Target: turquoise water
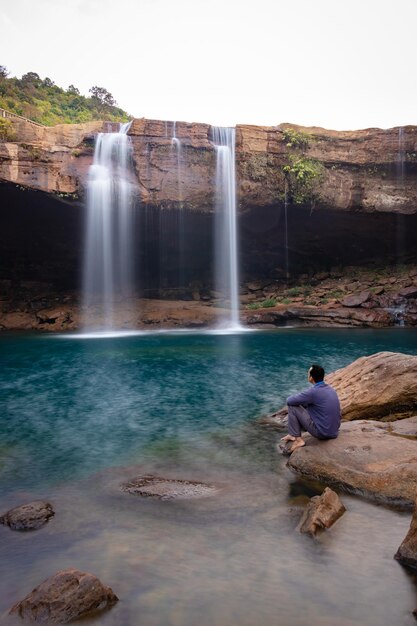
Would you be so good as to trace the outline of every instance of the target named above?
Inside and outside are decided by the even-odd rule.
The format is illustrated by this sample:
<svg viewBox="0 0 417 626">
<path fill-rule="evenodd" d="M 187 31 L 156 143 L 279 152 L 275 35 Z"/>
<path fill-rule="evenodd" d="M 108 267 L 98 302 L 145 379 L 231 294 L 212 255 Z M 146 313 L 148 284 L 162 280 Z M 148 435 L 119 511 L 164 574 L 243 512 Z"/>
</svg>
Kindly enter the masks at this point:
<svg viewBox="0 0 417 626">
<path fill-rule="evenodd" d="M 123 599 L 117 606 L 94 623 L 137 625 L 279 624 L 297 626 L 304 624 L 413 624 L 411 612 L 417 604 L 414 581 L 392 558 L 408 527 L 411 516 L 344 496 L 349 513 L 316 543 L 294 531 L 311 489 L 291 475 L 274 449 L 279 435 L 258 430 L 252 423 L 259 416 L 281 407 L 290 393 L 306 386 L 306 371 L 312 362 L 320 362 L 330 372 L 366 354 L 387 350 L 417 354 L 417 332 L 410 330 L 286 330 L 225 335 L 197 334 L 153 335 L 92 339 L 36 335 L 0 335 L 0 483 L 3 510 L 37 497 L 50 499 L 58 513 L 46 527 L 35 533 L 16 533 L 0 526 L 0 613 L 59 568 L 72 566 L 94 572 Z M 221 487 L 220 496 L 189 502 L 144 501 L 118 491 L 121 480 L 144 472 L 211 482 Z"/>
</svg>

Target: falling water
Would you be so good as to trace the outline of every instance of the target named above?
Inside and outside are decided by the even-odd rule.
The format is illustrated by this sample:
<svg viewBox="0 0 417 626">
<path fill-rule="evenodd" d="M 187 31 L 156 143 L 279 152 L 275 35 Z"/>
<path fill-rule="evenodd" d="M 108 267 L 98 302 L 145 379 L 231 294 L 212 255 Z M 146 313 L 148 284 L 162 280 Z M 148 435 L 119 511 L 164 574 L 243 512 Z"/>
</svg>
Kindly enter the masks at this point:
<svg viewBox="0 0 417 626">
<path fill-rule="evenodd" d="M 403 126 L 398 129 L 398 144 L 396 164 L 396 176 L 399 196 L 404 196 L 405 190 L 404 191 L 405 181 L 405 158 L 406 154 L 405 147 L 405 130 Z M 396 218 L 396 249 L 397 263 L 402 263 L 403 261 L 405 250 L 405 234 L 404 215 L 400 213 L 397 213 Z"/>
<path fill-rule="evenodd" d="M 241 328 L 239 319 L 237 230 L 236 201 L 235 150 L 235 128 L 228 128 L 212 127 L 212 134 L 213 142 L 216 152 L 216 248 L 215 252 L 216 266 L 216 289 L 225 294 L 230 301 L 230 315 L 222 321 L 222 327 L 232 330 Z"/>
<path fill-rule="evenodd" d="M 177 137 L 176 126 L 176 121 L 173 122 L 172 132 L 171 145 L 176 157 L 177 196 L 178 204 L 177 221 L 178 243 L 178 287 L 184 287 L 184 276 L 185 260 L 184 256 L 185 240 L 185 235 L 184 214 L 182 204 L 183 200 L 182 181 L 182 147 L 181 140 Z"/>
<path fill-rule="evenodd" d="M 116 298 L 125 302 L 133 295 L 132 195 L 133 187 L 129 179 L 129 167 L 131 147 L 127 133 L 131 123 L 120 125 L 119 133 L 99 133 L 96 142 L 93 162 L 89 171 L 87 185 L 87 221 L 83 291 L 86 316 L 85 327 L 110 330 L 115 328 L 114 312 Z M 94 321 L 90 318 L 93 312 Z"/>
</svg>

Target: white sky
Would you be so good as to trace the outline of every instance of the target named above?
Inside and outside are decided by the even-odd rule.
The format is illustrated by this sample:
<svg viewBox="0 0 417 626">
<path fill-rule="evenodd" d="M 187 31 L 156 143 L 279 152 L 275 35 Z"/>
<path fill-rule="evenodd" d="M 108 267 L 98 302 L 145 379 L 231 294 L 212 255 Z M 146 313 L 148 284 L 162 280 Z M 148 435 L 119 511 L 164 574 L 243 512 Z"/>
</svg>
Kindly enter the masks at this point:
<svg viewBox="0 0 417 626">
<path fill-rule="evenodd" d="M 384 128 L 417 123 L 417 0 L 0 0 L 0 64 L 5 65 L 15 77 L 31 70 L 65 88 L 72 82 L 84 95 L 93 84 L 104 87 L 112 93 L 120 106 L 136 117 L 203 122 L 218 125 L 250 124 L 271 125 L 287 122 L 337 129 Z"/>
</svg>

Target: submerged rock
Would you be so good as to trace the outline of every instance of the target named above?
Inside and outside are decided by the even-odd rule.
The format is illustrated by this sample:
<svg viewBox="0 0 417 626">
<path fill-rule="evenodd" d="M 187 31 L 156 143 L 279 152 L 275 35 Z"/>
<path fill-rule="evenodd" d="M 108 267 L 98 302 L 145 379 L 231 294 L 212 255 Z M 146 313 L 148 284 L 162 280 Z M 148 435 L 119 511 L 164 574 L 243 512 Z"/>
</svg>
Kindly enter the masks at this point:
<svg viewBox="0 0 417 626">
<path fill-rule="evenodd" d="M 346 510 L 338 495 L 332 490 L 326 487 L 323 493 L 319 496 L 312 497 L 309 502 L 300 521 L 299 528 L 300 532 L 314 536 L 318 533 L 330 527 L 343 515 Z"/>
<path fill-rule="evenodd" d="M 84 573 L 76 569 L 70 568 L 58 572 L 43 582 L 24 598 L 10 609 L 9 613 L 17 615 L 26 621 L 37 623 L 66 623 L 85 616 L 93 612 L 100 611 L 110 607 L 119 600 L 110 587 L 104 586 L 97 577 L 89 573 Z"/>
<path fill-rule="evenodd" d="M 342 424 L 338 438 L 323 442 L 306 435 L 306 446 L 298 449 L 291 455 L 287 465 L 294 471 L 306 477 L 341 486 L 349 491 L 387 503 L 408 506 L 414 504 L 417 494 L 417 439 L 410 439 L 409 435 L 403 436 L 395 430 L 397 423 L 402 427 L 408 419 L 392 424 L 388 424 L 365 420 Z M 417 417 L 409 419 L 414 426 Z"/>
<path fill-rule="evenodd" d="M 187 499 L 203 497 L 213 495 L 218 492 L 218 488 L 200 482 L 166 478 L 150 475 L 134 477 L 132 480 L 121 485 L 121 490 L 128 493 L 139 495 L 143 497 L 154 497 L 162 500 L 173 499 Z"/>
<path fill-rule="evenodd" d="M 18 506 L 10 510 L 0 517 L 0 523 L 8 526 L 14 530 L 36 530 L 42 526 L 55 514 L 51 504 L 43 501 L 35 501 L 30 503 Z"/>
<path fill-rule="evenodd" d="M 394 558 L 403 564 L 417 569 L 417 507 L 415 507 L 409 530 L 406 536 L 394 556 Z"/>
</svg>

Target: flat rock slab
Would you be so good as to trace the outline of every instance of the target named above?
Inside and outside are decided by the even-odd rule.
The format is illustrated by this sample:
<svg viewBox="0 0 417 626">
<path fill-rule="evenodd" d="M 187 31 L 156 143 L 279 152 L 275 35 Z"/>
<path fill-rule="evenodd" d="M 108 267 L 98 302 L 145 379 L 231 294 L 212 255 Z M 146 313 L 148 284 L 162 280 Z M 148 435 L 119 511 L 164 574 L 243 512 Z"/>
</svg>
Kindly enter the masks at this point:
<svg viewBox="0 0 417 626">
<path fill-rule="evenodd" d="M 287 465 L 297 473 L 309 478 L 341 486 L 351 492 L 360 494 L 379 501 L 405 506 L 413 505 L 417 495 L 417 441 L 394 431 L 396 426 L 405 427 L 406 420 L 394 423 L 383 423 L 363 420 L 342 424 L 338 439 L 322 441 L 306 436 L 306 446 L 298 449 L 292 454 Z M 415 423 L 416 417 L 412 417 L 409 424 Z"/>
<path fill-rule="evenodd" d="M 91 574 L 82 572 L 72 568 L 60 571 L 43 582 L 22 600 L 10 609 L 10 614 L 16 614 L 26 621 L 39 624 L 50 623 L 66 623 L 110 607 L 119 600 L 111 588 L 103 585 L 98 578 Z"/>
<path fill-rule="evenodd" d="M 0 523 L 8 526 L 14 530 L 35 530 L 41 527 L 54 515 L 54 511 L 50 503 L 42 501 L 35 501 L 30 503 L 19 506 L 12 509 L 0 517 Z"/>
<path fill-rule="evenodd" d="M 315 496 L 311 498 L 306 508 L 302 517 L 298 528 L 301 533 L 309 534 L 311 536 L 315 536 L 320 532 L 331 527 L 344 513 L 346 509 L 339 497 L 334 491 L 327 487 L 320 496 Z"/>
<path fill-rule="evenodd" d="M 138 495 L 144 497 L 154 497 L 162 500 L 175 499 L 184 499 L 199 498 L 214 495 L 219 491 L 218 488 L 201 482 L 165 478 L 157 476 L 147 475 L 134 478 L 132 480 L 121 485 L 121 490 L 125 492 Z"/>
</svg>

